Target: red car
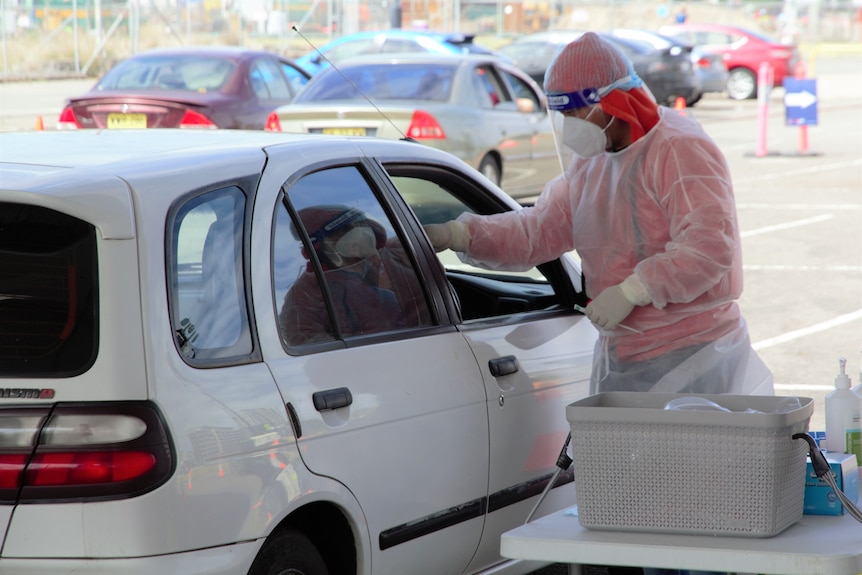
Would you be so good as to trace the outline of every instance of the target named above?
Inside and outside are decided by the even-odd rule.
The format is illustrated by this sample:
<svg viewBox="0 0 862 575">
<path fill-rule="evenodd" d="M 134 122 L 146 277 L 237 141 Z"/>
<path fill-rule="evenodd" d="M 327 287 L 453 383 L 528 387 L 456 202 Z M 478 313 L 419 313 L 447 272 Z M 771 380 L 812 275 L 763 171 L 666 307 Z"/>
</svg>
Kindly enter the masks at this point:
<svg viewBox="0 0 862 575">
<path fill-rule="evenodd" d="M 795 45 L 776 42 L 760 33 L 740 27 L 716 24 L 679 24 L 660 27 L 660 33 L 680 40 L 690 45 L 705 47 L 711 51 L 721 53 L 729 73 L 726 89 L 729 97 L 738 100 L 754 98 L 757 93 L 757 76 L 760 65 L 764 62 L 771 64 L 773 71 L 773 85 L 777 87 L 782 86 L 785 78 L 793 76 L 795 66 L 798 59 L 798 51 Z"/>
<path fill-rule="evenodd" d="M 233 47 L 192 47 L 150 50 L 127 58 L 110 69 L 91 90 L 80 96 L 69 99 L 59 118 L 58 129 L 99 128 L 197 128 L 264 129 L 267 118 L 274 109 L 289 102 L 311 76 L 292 61 L 270 52 Z"/>
</svg>

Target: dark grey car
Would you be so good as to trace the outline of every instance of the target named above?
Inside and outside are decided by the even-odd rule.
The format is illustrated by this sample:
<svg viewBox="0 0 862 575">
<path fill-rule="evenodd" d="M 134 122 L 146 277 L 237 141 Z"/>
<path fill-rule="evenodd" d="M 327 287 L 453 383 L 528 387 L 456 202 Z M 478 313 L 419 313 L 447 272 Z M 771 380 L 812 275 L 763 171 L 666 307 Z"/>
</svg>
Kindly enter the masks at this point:
<svg viewBox="0 0 862 575">
<path fill-rule="evenodd" d="M 666 50 L 656 50 L 646 43 L 632 41 L 601 32 L 602 37 L 612 43 L 631 60 L 637 73 L 652 93 L 659 104 L 670 105 L 679 97 L 683 97 L 688 102 L 694 100 L 699 92 L 689 53 Z M 525 71 L 538 83 L 543 83 L 545 71 L 559 52 L 569 43 L 582 35 L 585 31 L 561 30 L 535 33 L 519 37 L 499 50 L 512 58 L 516 65 Z"/>
</svg>

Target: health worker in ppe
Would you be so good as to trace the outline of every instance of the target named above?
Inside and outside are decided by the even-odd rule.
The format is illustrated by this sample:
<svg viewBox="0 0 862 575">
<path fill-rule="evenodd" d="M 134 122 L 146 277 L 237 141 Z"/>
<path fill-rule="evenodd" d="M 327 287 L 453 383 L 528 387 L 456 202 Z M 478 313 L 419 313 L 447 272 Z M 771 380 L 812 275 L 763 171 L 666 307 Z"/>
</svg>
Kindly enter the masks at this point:
<svg viewBox="0 0 862 575">
<path fill-rule="evenodd" d="M 751 347 L 748 331 L 737 302 L 743 286 L 740 238 L 729 168 L 720 150 L 696 122 L 656 103 L 625 56 L 598 35 L 588 32 L 565 47 L 547 70 L 544 85 L 552 113 L 562 115 L 562 143 L 575 153 L 564 172 L 547 183 L 534 206 L 512 212 L 483 216 L 466 213 L 447 223 L 425 225 L 426 233 L 437 251 L 451 247 L 463 261 L 491 269 L 524 270 L 576 249 L 581 259 L 586 292 L 591 299 L 585 313 L 600 331 L 590 383 L 592 393 L 618 390 L 709 393 L 774 394 L 772 374 Z"/>
</svg>

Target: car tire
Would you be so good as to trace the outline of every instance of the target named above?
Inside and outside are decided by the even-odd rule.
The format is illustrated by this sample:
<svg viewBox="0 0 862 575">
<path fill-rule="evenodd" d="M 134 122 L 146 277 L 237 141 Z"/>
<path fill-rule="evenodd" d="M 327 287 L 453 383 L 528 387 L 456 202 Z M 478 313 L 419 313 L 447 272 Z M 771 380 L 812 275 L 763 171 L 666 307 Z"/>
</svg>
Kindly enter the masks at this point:
<svg viewBox="0 0 862 575">
<path fill-rule="evenodd" d="M 752 71 L 745 68 L 736 68 L 730 71 L 726 85 L 727 93 L 731 99 L 739 100 L 752 99 L 756 96 L 757 88 L 757 83 L 755 75 Z"/>
<path fill-rule="evenodd" d="M 489 155 L 484 157 L 480 163 L 478 170 L 480 172 L 495 185 L 499 186 L 501 181 L 501 168 L 497 160 Z"/>
<path fill-rule="evenodd" d="M 249 571 L 249 575 L 329 575 L 326 565 L 319 551 L 307 536 L 295 530 L 287 530 L 270 538 L 264 545 Z"/>
</svg>

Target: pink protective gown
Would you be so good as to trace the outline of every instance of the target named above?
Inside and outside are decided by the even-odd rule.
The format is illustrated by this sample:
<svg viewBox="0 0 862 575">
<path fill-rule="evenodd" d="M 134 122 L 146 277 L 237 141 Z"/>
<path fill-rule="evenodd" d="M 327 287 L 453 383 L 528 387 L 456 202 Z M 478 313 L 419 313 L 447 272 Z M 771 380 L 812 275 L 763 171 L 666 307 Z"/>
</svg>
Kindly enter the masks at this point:
<svg viewBox="0 0 862 575">
<path fill-rule="evenodd" d="M 635 272 L 652 295 L 652 304 L 635 308 L 623 323 L 644 333 L 640 335 L 621 328 L 601 332 L 593 372 L 593 391 L 622 390 L 715 393 L 773 393 L 771 373 L 751 348 L 746 325 L 736 301 L 743 289 L 741 248 L 729 169 L 721 152 L 697 123 L 663 108 L 656 126 L 624 150 L 584 160 L 575 156 L 565 173 L 549 181 L 534 207 L 486 217 L 464 214 L 458 219 L 468 225 L 471 239 L 463 261 L 494 269 L 523 270 L 575 249 L 580 254 L 588 296 L 593 297 Z"/>
</svg>

